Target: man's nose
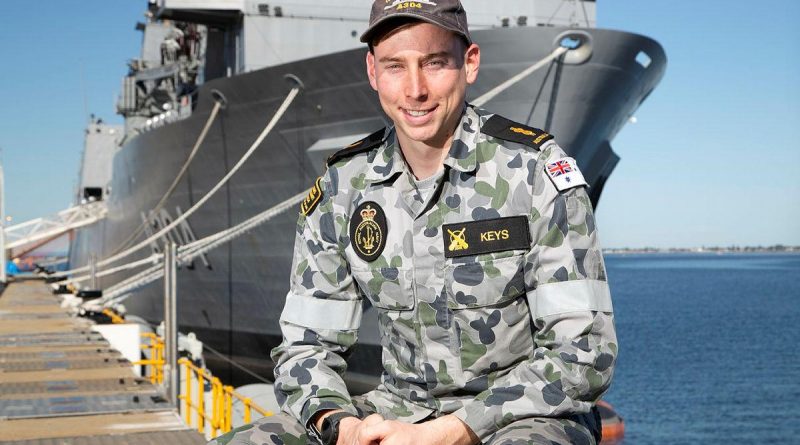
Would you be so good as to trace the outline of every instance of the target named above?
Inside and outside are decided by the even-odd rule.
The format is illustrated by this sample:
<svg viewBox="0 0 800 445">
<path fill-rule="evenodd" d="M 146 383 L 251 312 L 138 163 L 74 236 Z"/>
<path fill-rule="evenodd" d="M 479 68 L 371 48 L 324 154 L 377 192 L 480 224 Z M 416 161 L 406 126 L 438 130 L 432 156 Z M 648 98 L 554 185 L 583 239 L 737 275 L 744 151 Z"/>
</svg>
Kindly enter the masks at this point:
<svg viewBox="0 0 800 445">
<path fill-rule="evenodd" d="M 408 79 L 406 87 L 406 96 L 410 98 L 422 101 L 426 100 L 428 95 L 426 78 L 422 69 L 417 68 L 413 68 L 408 71 Z"/>
</svg>

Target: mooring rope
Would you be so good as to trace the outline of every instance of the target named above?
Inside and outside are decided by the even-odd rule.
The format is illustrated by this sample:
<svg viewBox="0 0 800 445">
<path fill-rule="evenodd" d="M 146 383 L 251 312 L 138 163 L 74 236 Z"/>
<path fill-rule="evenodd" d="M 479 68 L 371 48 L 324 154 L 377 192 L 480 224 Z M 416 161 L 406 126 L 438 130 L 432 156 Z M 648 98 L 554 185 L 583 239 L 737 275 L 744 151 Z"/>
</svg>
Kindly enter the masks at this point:
<svg viewBox="0 0 800 445">
<path fill-rule="evenodd" d="M 482 106 L 507 89 L 534 72 L 540 69 L 570 49 L 562 46 L 559 46 L 550 54 L 526 69 L 502 83 L 473 101 L 470 102 L 476 106 Z"/>
<path fill-rule="evenodd" d="M 173 192 L 179 183 L 183 178 L 199 149 L 199 148 L 204 141 L 210 128 L 216 117 L 220 108 L 224 107 L 224 102 L 215 100 L 214 106 L 188 157 L 172 183 L 157 204 L 150 210 L 149 215 L 153 215 L 161 209 Z M 148 223 L 145 219 L 130 236 L 120 243 L 118 247 L 114 249 L 112 256 L 127 248 L 131 242 L 137 238 L 144 230 Z"/>
<path fill-rule="evenodd" d="M 162 260 L 163 254 L 157 253 L 146 258 L 128 263 L 112 268 L 106 269 L 94 275 L 98 278 L 110 275 L 115 273 L 132 269 L 148 264 L 155 264 Z M 89 274 L 68 279 L 59 284 L 72 284 L 89 280 L 93 277 Z"/>
<path fill-rule="evenodd" d="M 262 212 L 230 228 L 208 236 L 192 244 L 179 247 L 177 257 L 179 264 L 187 264 L 197 257 L 248 232 L 298 204 L 305 198 L 308 192 L 304 191 L 289 198 Z M 158 263 L 107 289 L 101 299 L 88 302 L 89 306 L 99 304 L 105 307 L 120 303 L 129 297 L 133 291 L 155 281 L 163 276 L 163 255 L 158 255 L 155 259 Z"/>
<path fill-rule="evenodd" d="M 170 231 L 181 223 L 199 209 L 223 186 L 227 183 L 230 179 L 246 162 L 276 125 L 300 91 L 301 86 L 294 86 L 286 97 L 278 110 L 259 136 L 241 158 L 215 186 L 204 196 L 188 210 L 173 221 L 151 236 L 130 248 L 124 251 L 96 263 L 96 267 L 100 267 L 108 265 L 133 253 L 148 245 Z M 88 265 L 67 271 L 54 273 L 53 276 L 60 277 L 64 277 L 72 274 L 89 271 L 92 266 Z"/>
</svg>

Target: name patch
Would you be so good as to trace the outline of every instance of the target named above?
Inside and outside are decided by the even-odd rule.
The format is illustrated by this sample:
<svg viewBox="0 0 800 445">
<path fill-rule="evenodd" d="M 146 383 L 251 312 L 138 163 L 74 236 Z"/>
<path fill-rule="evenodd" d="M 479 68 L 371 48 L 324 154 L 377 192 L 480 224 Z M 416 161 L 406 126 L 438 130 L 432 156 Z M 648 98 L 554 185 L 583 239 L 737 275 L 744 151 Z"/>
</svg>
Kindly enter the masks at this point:
<svg viewBox="0 0 800 445">
<path fill-rule="evenodd" d="M 450 258 L 490 253 L 518 249 L 526 250 L 530 248 L 530 236 L 527 216 L 515 216 L 468 222 L 442 225 L 445 257 Z"/>
<path fill-rule="evenodd" d="M 385 214 L 381 207 L 375 202 L 370 201 L 362 203 L 358 206 L 351 217 L 350 224 L 350 238 L 352 246 L 356 254 L 362 259 L 369 262 L 373 261 L 378 258 L 384 249 L 386 242 L 386 236 L 388 229 Z"/>
</svg>

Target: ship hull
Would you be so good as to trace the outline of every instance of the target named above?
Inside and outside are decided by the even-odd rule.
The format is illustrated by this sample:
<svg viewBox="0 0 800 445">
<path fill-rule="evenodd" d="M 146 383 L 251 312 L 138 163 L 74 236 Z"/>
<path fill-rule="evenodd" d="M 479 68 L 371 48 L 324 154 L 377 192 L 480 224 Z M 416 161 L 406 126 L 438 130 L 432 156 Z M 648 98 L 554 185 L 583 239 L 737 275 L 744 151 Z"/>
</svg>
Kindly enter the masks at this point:
<svg viewBox="0 0 800 445">
<path fill-rule="evenodd" d="M 252 144 L 281 103 L 292 85 L 283 77 L 290 73 L 303 81 L 304 89 L 275 128 L 241 170 L 187 221 L 198 239 L 235 225 L 310 187 L 332 149 L 308 150 L 318 141 L 372 133 L 388 123 L 365 76 L 364 50 L 352 50 L 212 81 L 199 88 L 197 105 L 191 117 L 143 133 L 131 139 L 115 154 L 107 219 L 78 232 L 70 250 L 71 267 L 86 265 L 92 254 L 105 259 L 142 223 L 142 215 L 152 209 L 164 194 L 186 160 L 213 107 L 211 89 L 220 91 L 229 104 L 217 117 L 189 170 L 163 208 L 173 217 L 191 207 L 222 178 Z M 608 144 L 662 77 L 666 61 L 662 47 L 646 37 L 614 31 L 587 29 L 593 50 L 590 60 L 578 65 L 558 63 L 542 68 L 494 98 L 485 107 L 504 116 L 549 131 L 566 151 L 576 158 L 591 186 L 590 192 L 595 203 L 618 159 Z M 205 344 L 222 355 L 205 354 L 214 372 L 226 380 L 241 383 L 254 379 L 230 364 L 230 360 L 271 380 L 269 352 L 281 339 L 278 322 L 288 286 L 297 213 L 294 209 L 278 215 L 247 234 L 208 253 L 206 258 L 178 271 L 179 331 L 196 333 Z M 564 28 L 516 28 L 475 31 L 472 38 L 482 47 L 482 63 L 479 81 L 468 90 L 468 100 L 474 99 L 538 61 L 554 50 L 554 42 Z M 358 346 L 349 361 L 349 381 L 370 383 L 380 374 L 380 351 L 374 317 L 367 315 Z M 141 289 L 124 302 L 128 312 L 157 325 L 163 318 L 162 287 L 156 282 Z M 101 287 L 108 287 L 132 274 L 129 270 L 100 279 Z M 651 58 L 647 69 L 634 59 L 643 51 Z M 152 254 L 147 248 L 127 258 L 129 262 Z"/>
</svg>

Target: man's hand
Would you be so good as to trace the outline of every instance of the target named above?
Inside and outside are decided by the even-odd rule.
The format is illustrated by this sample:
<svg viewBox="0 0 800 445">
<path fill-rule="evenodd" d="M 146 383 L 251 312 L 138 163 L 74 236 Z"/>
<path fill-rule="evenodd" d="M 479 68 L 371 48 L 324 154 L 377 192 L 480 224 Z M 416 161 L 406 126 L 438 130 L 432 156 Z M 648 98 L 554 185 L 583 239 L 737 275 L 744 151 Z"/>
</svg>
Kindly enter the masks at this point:
<svg viewBox="0 0 800 445">
<path fill-rule="evenodd" d="M 356 445 L 360 444 L 359 437 L 362 433 L 365 427 L 377 424 L 385 420 L 380 414 L 373 414 L 362 420 L 356 417 L 347 417 L 342 419 L 339 423 L 339 434 L 337 440 L 337 445 Z M 342 410 L 328 410 L 316 416 L 315 423 L 317 430 L 321 430 L 322 426 L 322 422 L 325 417 L 337 412 L 342 412 Z M 377 445 L 377 442 L 364 442 L 367 444 Z"/>
<path fill-rule="evenodd" d="M 448 415 L 431 421 L 419 424 L 413 424 L 391 420 L 384 420 L 364 426 L 358 439 L 357 445 L 472 445 L 479 443 L 479 439 L 470 428 L 455 416 Z M 350 443 L 341 444 L 341 442 L 337 445 L 350 445 Z"/>
<path fill-rule="evenodd" d="M 384 418 L 378 414 L 373 414 L 362 420 L 354 417 L 342 419 L 339 425 L 339 436 L 337 441 L 337 445 L 358 445 L 362 444 L 371 445 L 377 445 L 377 442 L 371 441 L 362 441 L 361 437 L 366 429 L 371 426 L 384 422 Z"/>
</svg>

